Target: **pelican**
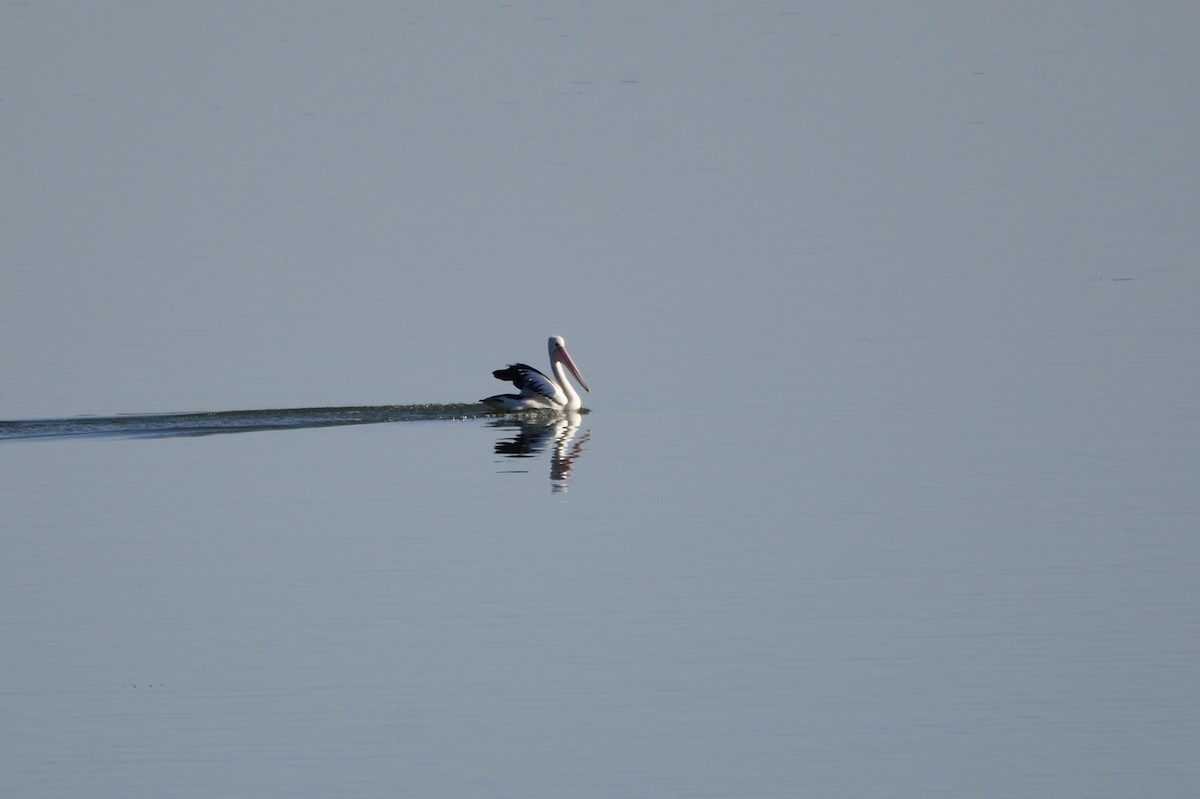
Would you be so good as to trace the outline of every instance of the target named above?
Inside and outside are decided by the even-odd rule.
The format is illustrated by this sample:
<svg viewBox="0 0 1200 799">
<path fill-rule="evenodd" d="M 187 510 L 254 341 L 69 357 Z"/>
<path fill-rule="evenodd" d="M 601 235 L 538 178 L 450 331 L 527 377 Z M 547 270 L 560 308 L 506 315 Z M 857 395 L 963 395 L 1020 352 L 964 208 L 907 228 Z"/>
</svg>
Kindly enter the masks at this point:
<svg viewBox="0 0 1200 799">
<path fill-rule="evenodd" d="M 522 363 L 510 364 L 507 368 L 493 371 L 493 375 L 498 379 L 511 382 L 520 390 L 521 394 L 501 394 L 482 399 L 482 403 L 494 409 L 509 412 L 536 410 L 551 410 L 576 413 L 582 406 L 582 401 L 568 380 L 564 369 L 564 365 L 581 387 L 590 393 L 590 389 L 566 349 L 564 339 L 560 336 L 553 336 L 547 341 L 552 371 L 556 380 L 552 379 L 534 367 Z"/>
</svg>

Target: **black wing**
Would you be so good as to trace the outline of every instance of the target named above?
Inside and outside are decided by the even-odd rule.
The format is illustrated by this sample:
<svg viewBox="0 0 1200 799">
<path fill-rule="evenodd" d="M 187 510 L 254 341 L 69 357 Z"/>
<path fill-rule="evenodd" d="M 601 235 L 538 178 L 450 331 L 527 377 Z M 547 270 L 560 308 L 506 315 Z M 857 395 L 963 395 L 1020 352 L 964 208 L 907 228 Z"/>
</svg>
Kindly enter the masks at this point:
<svg viewBox="0 0 1200 799">
<path fill-rule="evenodd" d="M 556 383 L 536 368 L 523 363 L 511 364 L 505 369 L 493 371 L 493 375 L 498 379 L 511 382 L 525 394 L 531 394 L 553 399 L 561 399 L 562 393 Z"/>
</svg>

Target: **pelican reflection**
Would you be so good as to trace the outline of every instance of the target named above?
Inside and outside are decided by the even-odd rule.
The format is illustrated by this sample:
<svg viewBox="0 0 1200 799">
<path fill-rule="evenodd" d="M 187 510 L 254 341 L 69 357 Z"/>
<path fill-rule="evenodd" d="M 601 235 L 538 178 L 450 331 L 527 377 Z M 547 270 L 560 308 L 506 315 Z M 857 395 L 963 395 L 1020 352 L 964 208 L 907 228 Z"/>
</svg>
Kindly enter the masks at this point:
<svg viewBox="0 0 1200 799">
<path fill-rule="evenodd" d="M 515 431 L 515 435 L 498 440 L 495 446 L 495 454 L 508 458 L 536 458 L 545 450 L 550 449 L 550 477 L 553 492 L 558 493 L 568 491 L 568 479 L 577 459 L 581 456 L 590 437 L 590 430 L 579 434 L 579 429 L 582 419 L 581 414 L 572 411 L 551 416 L 545 415 L 500 418 L 488 423 L 492 427 L 507 431 Z"/>
</svg>

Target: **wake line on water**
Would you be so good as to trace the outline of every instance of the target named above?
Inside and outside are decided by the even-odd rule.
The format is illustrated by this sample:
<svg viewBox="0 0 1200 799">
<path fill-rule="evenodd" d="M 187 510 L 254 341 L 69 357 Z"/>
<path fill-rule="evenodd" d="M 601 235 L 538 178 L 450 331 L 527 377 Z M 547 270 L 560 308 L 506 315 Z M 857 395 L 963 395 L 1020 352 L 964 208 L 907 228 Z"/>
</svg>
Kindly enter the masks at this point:
<svg viewBox="0 0 1200 799">
<path fill-rule="evenodd" d="M 72 437 L 153 437 L 198 436 L 215 434 L 413 421 L 449 421 L 504 416 L 479 403 L 455 403 L 451 404 L 431 404 L 275 409 L 188 413 L 0 421 L 0 440 Z"/>
</svg>

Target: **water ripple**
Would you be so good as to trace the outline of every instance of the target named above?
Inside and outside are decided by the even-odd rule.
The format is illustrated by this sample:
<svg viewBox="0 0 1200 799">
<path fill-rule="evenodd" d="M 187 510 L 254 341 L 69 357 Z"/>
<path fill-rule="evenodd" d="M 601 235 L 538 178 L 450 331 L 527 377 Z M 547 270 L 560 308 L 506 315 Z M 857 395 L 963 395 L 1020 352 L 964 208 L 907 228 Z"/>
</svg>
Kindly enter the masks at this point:
<svg viewBox="0 0 1200 799">
<path fill-rule="evenodd" d="M 329 407 L 141 415 L 0 421 L 0 440 L 88 436 L 145 437 L 197 436 L 214 434 L 392 422 L 442 420 L 462 420 L 497 416 L 495 412 L 478 403 Z"/>
</svg>

